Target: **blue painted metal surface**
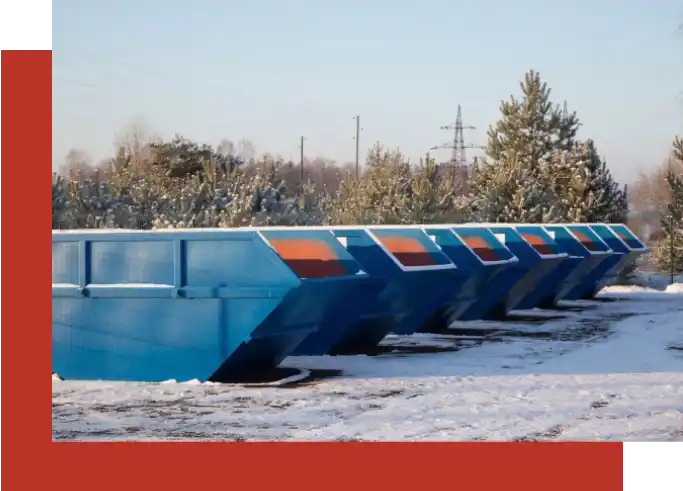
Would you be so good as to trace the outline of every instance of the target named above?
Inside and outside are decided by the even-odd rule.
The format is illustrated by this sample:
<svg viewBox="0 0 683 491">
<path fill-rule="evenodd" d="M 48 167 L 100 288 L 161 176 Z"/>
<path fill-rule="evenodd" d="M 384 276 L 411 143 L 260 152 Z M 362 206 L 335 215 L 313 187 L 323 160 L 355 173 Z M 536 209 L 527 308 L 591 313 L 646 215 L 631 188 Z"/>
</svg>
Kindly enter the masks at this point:
<svg viewBox="0 0 683 491">
<path fill-rule="evenodd" d="M 363 284 L 374 282 L 328 231 L 260 232 L 246 229 L 202 231 L 83 231 L 53 232 L 52 266 L 52 370 L 67 379 L 91 379 L 157 381 L 169 379 L 232 380 L 271 370 L 296 348 L 299 343 L 328 320 L 341 314 L 350 305 L 339 300 L 356 295 Z"/>
<path fill-rule="evenodd" d="M 437 243 L 446 254 L 467 277 L 460 296 L 439 309 L 429 321 L 425 329 L 436 333 L 448 327 L 452 322 L 483 319 L 504 298 L 511 286 L 515 284 L 524 273 L 519 264 L 518 260 L 507 247 L 500 242 L 488 228 L 462 225 L 453 225 L 446 228 L 436 227 L 426 229 L 427 233 L 433 236 Z"/>
<path fill-rule="evenodd" d="M 371 277 L 382 279 L 386 284 L 373 304 L 362 312 L 357 322 L 350 328 L 333 336 L 320 332 L 310 335 L 294 352 L 301 355 L 371 353 L 388 333 L 409 334 L 416 332 L 425 320 L 440 304 L 457 295 L 464 278 L 450 261 L 420 228 L 377 227 L 332 227 L 332 232 Z"/>
<path fill-rule="evenodd" d="M 570 300 L 575 300 L 587 298 L 596 287 L 605 274 L 610 268 L 614 260 L 615 254 L 609 246 L 593 230 L 590 226 L 583 224 L 572 224 L 566 226 L 567 230 L 586 248 L 591 252 L 591 257 L 595 258 L 594 265 L 591 269 L 587 271 L 582 281 L 577 284 L 574 288 L 568 290 L 565 299 Z M 592 264 L 587 262 L 591 259 L 586 257 L 587 264 Z"/>
<path fill-rule="evenodd" d="M 560 300 L 575 300 L 583 298 L 585 294 L 593 289 L 597 280 L 601 275 L 602 268 L 610 259 L 613 254 L 607 245 L 586 225 L 549 224 L 544 228 L 552 235 L 560 251 L 566 253 L 570 256 L 563 266 L 565 274 L 564 279 L 551 288 L 548 295 L 544 300 L 541 305 L 549 307 L 556 306 Z"/>
<path fill-rule="evenodd" d="M 604 265 L 600 270 L 595 286 L 591 291 L 585 294 L 583 298 L 589 299 L 594 297 L 604 287 L 614 282 L 621 272 L 632 265 L 640 256 L 649 250 L 646 245 L 639 240 L 626 225 L 620 224 L 590 224 L 590 227 L 601 240 L 608 245 L 613 252 L 613 256 Z"/>
<path fill-rule="evenodd" d="M 567 258 L 567 254 L 560 252 L 557 245 L 550 235 L 539 225 L 517 225 L 497 224 L 491 226 L 490 230 L 497 235 L 519 260 L 521 266 L 525 271 L 523 277 L 517 281 L 493 312 L 493 316 L 500 317 L 506 315 L 513 309 L 522 310 L 535 308 L 541 303 L 548 289 L 561 279 L 564 273 L 560 267 Z"/>
</svg>

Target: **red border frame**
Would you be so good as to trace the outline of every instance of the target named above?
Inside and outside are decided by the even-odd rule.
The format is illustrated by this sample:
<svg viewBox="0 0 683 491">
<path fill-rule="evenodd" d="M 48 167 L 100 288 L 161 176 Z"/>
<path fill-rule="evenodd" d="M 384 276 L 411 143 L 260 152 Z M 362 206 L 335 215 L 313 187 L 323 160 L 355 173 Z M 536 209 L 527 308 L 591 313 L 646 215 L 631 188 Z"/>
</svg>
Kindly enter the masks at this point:
<svg viewBox="0 0 683 491">
<path fill-rule="evenodd" d="M 474 489 L 515 488 L 530 490 L 622 489 L 622 444 L 464 443 L 443 444 L 301 443 L 53 443 L 48 438 L 47 418 L 40 381 L 47 381 L 51 348 L 47 330 L 51 317 L 46 274 L 51 262 L 48 246 L 47 191 L 34 191 L 33 178 L 44 175 L 47 189 L 48 171 L 33 170 L 51 162 L 51 51 L 2 51 L 2 201 L 6 234 L 2 257 L 4 264 L 4 337 L 5 409 L 3 413 L 6 446 L 4 483 L 23 490 L 34 484 L 73 490 L 134 488 L 165 489 L 186 486 L 201 490 L 203 485 L 294 488 L 347 487 L 360 485 L 364 488 L 416 489 L 447 485 Z"/>
</svg>

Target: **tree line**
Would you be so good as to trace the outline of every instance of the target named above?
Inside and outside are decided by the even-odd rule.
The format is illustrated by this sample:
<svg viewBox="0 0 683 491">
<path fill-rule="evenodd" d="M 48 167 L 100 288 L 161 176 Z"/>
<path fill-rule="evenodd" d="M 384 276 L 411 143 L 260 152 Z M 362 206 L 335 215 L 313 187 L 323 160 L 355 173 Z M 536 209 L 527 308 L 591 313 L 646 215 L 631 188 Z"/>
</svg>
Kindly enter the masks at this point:
<svg viewBox="0 0 683 491">
<path fill-rule="evenodd" d="M 322 160 L 307 163 L 302 177 L 299 165 L 266 155 L 256 159 L 248 142 L 240 142 L 241 152 L 227 141 L 215 147 L 176 136 L 170 141 L 134 138 L 121 145 L 116 156 L 96 169 L 84 166 L 71 173 L 53 175 L 52 200 L 53 228 L 156 228 L 229 227 L 255 225 L 383 224 L 491 222 L 536 223 L 561 222 L 627 222 L 629 217 L 629 196 L 626 188 L 615 181 L 594 140 L 578 138 L 580 121 L 576 113 L 551 101 L 551 90 L 537 71 L 528 71 L 520 83 L 520 93 L 500 103 L 500 119 L 489 127 L 486 156 L 473 165 L 471 175 L 456 174 L 427 156 L 412 164 L 400 152 L 377 143 L 368 151 L 361 174 L 357 178 L 350 167 Z M 683 173 L 675 169 L 665 175 L 670 201 L 660 212 L 661 234 L 655 257 L 662 268 L 672 264 L 683 273 Z M 683 162 L 683 143 L 676 139 L 673 154 L 677 162 Z"/>
</svg>

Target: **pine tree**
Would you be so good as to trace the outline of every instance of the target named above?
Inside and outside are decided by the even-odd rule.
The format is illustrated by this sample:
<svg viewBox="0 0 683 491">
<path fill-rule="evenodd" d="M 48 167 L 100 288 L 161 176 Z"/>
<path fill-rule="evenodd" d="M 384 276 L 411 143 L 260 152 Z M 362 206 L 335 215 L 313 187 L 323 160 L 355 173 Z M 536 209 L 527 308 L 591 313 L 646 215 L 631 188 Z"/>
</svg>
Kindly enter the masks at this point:
<svg viewBox="0 0 683 491">
<path fill-rule="evenodd" d="M 417 165 L 411 167 L 410 186 L 410 191 L 402 221 L 408 224 L 437 223 L 459 223 L 465 219 L 465 212 L 453 188 L 451 176 L 444 178 L 440 175 L 435 160 L 427 156 Z"/>
<path fill-rule="evenodd" d="M 550 90 L 537 71 L 531 70 L 525 74 L 524 79 L 520 86 L 523 95 L 521 99 L 511 96 L 509 101 L 502 101 L 500 108 L 502 118 L 488 130 L 488 139 L 487 158 L 500 162 L 513 155 L 525 159 L 532 167 L 555 149 L 570 147 L 578 129 L 579 122 L 575 113 L 568 114 L 550 101 Z"/>
<path fill-rule="evenodd" d="M 621 189 L 611 174 L 606 164 L 599 155 L 593 141 L 589 140 L 585 142 L 575 144 L 570 151 L 561 150 L 554 158 L 552 177 L 554 190 L 559 199 L 559 204 L 563 221 L 572 222 L 594 222 L 625 223 L 628 213 L 628 206 L 626 189 Z"/>
<path fill-rule="evenodd" d="M 655 250 L 655 259 L 656 263 L 661 270 L 665 272 L 673 271 L 678 274 L 683 273 L 683 176 L 675 174 L 672 170 L 667 174 L 667 183 L 669 186 L 671 194 L 671 201 L 666 210 L 663 210 L 662 217 L 662 228 L 665 235 L 658 245 Z M 679 146 L 675 151 L 681 156 L 681 147 L 680 140 L 677 139 L 675 145 Z"/>
<path fill-rule="evenodd" d="M 326 204 L 326 223 L 339 224 L 394 224 L 405 223 L 404 217 L 408 202 L 411 198 L 411 167 L 399 150 L 390 151 L 378 143 L 370 150 L 366 159 L 366 171 L 358 182 L 343 183 L 337 195 Z"/>
<path fill-rule="evenodd" d="M 564 111 L 550 101 L 550 90 L 540 77 L 539 73 L 532 70 L 525 74 L 524 81 L 520 84 L 523 96 L 520 100 L 512 95 L 510 100 L 500 103 L 501 119 L 489 128 L 487 156 L 480 164 L 474 167 L 469 197 L 473 220 L 493 222 L 502 221 L 552 221 L 558 216 L 557 206 L 553 203 L 556 198 L 551 192 L 554 185 L 551 165 L 555 159 L 555 152 L 571 148 L 579 125 L 577 114 Z"/>
</svg>

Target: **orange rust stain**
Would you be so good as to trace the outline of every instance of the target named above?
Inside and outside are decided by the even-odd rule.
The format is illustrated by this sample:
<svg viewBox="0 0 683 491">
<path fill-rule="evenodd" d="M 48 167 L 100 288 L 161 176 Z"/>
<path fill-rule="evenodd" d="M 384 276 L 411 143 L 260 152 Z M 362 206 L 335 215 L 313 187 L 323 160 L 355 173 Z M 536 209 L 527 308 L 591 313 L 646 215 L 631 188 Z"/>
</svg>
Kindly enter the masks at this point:
<svg viewBox="0 0 683 491">
<path fill-rule="evenodd" d="M 599 250 L 597 246 L 593 240 L 588 236 L 584 233 L 578 230 L 574 229 L 572 231 L 579 240 L 584 247 L 590 251 L 594 252 Z"/>
<path fill-rule="evenodd" d="M 281 239 L 279 240 L 271 240 L 270 243 L 277 253 L 298 276 L 302 278 L 319 278 L 345 276 L 349 274 L 346 269 L 337 256 L 334 250 L 327 244 L 323 242 L 307 239 Z"/>
<path fill-rule="evenodd" d="M 543 237 L 533 234 L 520 234 L 524 240 L 532 246 L 539 254 L 544 255 L 552 255 L 555 253 L 550 246 L 546 242 Z"/>
<path fill-rule="evenodd" d="M 430 254 L 420 242 L 416 238 L 402 237 L 378 237 L 378 239 L 387 250 L 404 266 L 410 267 L 419 266 L 431 266 L 435 264 Z"/>
<path fill-rule="evenodd" d="M 484 261 L 489 262 L 494 262 L 499 260 L 498 256 L 495 250 L 491 248 L 487 242 L 483 238 L 474 236 L 472 237 L 467 237 L 462 239 L 467 246 L 474 251 L 477 256 Z"/>
</svg>

